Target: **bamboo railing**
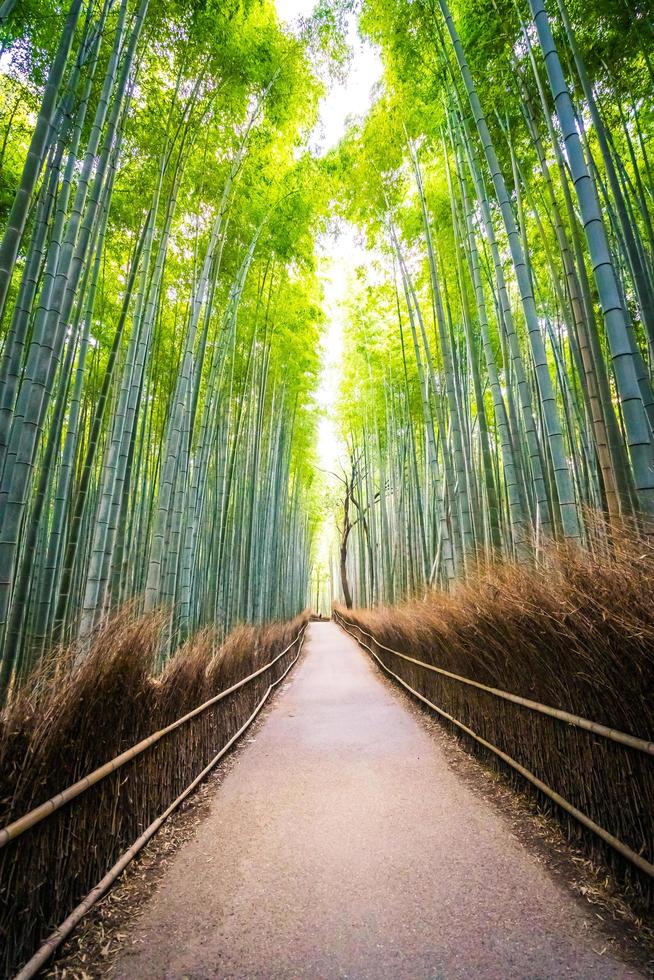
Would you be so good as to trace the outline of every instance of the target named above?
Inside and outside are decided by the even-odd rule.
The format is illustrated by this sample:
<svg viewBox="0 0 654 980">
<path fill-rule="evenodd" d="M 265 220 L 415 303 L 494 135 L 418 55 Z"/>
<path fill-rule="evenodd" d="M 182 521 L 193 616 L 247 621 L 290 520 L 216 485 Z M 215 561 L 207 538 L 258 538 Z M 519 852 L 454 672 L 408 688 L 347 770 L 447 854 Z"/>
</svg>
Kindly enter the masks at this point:
<svg viewBox="0 0 654 980">
<path fill-rule="evenodd" d="M 167 726 L 144 739 L 32 810 L 0 830 L 0 848 L 5 845 L 105 778 L 155 744 L 165 736 L 208 709 L 268 670 L 285 655 L 304 633 L 306 627 L 303 627 L 299 634 L 284 650 L 268 663 L 250 675 L 221 692 Z"/>
<path fill-rule="evenodd" d="M 374 636 L 357 624 L 349 624 L 372 640 L 378 649 L 383 650 L 425 669 L 492 694 L 495 696 L 557 719 L 637 750 L 654 756 L 654 742 L 642 739 L 579 716 L 484 684 L 421 661 L 381 644 Z M 343 619 L 339 624 L 348 632 Z M 340 619 L 335 612 L 335 618 Z"/>
<path fill-rule="evenodd" d="M 0 833 L 0 847 L 5 845 L 42 821 L 154 745 L 164 737 L 269 670 L 298 643 L 298 648 L 294 657 L 278 679 L 271 683 L 245 722 L 174 801 L 143 832 L 121 856 L 98 883 L 45 941 L 16 975 L 15 980 L 27 980 L 34 977 L 86 914 L 109 889 L 128 865 L 168 818 L 193 791 L 224 756 L 257 717 L 275 687 L 281 683 L 299 658 L 307 627 L 305 623 L 291 643 L 264 666 L 208 700 L 172 723 L 146 738 L 2 829 Z"/>
<path fill-rule="evenodd" d="M 654 865 L 608 831 L 599 825 L 516 760 L 418 692 L 385 664 L 372 647 L 355 634 L 355 630 L 369 638 L 376 647 L 418 666 L 479 689 L 532 710 L 555 718 L 567 724 L 586 730 L 633 749 L 654 755 L 654 744 L 573 714 L 496 689 L 418 660 L 379 643 L 374 636 L 356 624 L 349 623 L 335 610 L 334 620 L 366 650 L 370 653 L 384 670 L 414 696 L 446 720 L 494 754 L 531 783 L 545 795 L 646 875 L 654 879 Z"/>
</svg>

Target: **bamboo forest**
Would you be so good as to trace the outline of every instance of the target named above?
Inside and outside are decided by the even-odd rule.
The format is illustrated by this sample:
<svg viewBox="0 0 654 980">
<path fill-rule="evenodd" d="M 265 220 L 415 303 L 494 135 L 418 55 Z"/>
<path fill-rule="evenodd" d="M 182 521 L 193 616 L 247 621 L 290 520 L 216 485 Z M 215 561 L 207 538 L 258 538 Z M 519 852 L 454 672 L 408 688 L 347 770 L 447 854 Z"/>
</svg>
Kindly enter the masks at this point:
<svg viewBox="0 0 654 980">
<path fill-rule="evenodd" d="M 0 976 L 37 977 L 54 954 L 57 977 L 640 977 L 654 969 L 654 610 L 654 7 L 642 0 L 0 0 L 0 827 Z M 412 876 L 386 892 L 362 857 L 372 839 Z M 182 821 L 195 796 L 168 819 L 201 781 L 215 802 L 190 844 Z M 265 705 L 269 704 L 224 778 L 207 776 Z M 534 839 L 557 852 L 562 883 L 533 861 Z M 505 853 L 502 806 L 521 824 L 513 858 Z M 443 905 L 468 924 L 456 941 L 437 920 Z M 477 829 L 488 850 L 485 878 L 472 868 Z M 501 916 L 473 930 L 482 897 Z M 232 876 L 244 853 L 240 897 L 230 911 Z M 407 800 L 406 824 L 386 809 L 394 798 Z M 489 803 L 482 778 L 499 787 Z M 418 914 L 411 936 L 399 923 Z"/>
</svg>

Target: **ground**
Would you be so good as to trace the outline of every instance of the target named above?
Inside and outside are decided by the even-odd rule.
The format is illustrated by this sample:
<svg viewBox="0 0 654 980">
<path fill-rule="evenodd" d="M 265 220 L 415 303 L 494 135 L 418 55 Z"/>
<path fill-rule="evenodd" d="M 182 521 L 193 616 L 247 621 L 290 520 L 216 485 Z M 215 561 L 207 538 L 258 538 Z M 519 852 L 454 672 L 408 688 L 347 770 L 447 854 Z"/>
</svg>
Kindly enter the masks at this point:
<svg viewBox="0 0 654 980">
<path fill-rule="evenodd" d="M 333 624 L 313 623 L 303 657 L 254 735 L 248 740 L 220 782 L 205 798 L 210 802 L 187 842 L 178 848 L 139 915 L 121 929 L 118 957 L 108 957 L 107 967 L 114 978 L 303 977 L 400 978 L 633 978 L 645 975 L 645 966 L 609 933 L 594 907 L 581 901 L 548 866 L 543 846 L 534 846 L 483 787 L 460 748 L 434 734 L 434 729 L 381 674 L 352 641 Z M 84 967 L 89 976 L 107 973 L 98 952 Z"/>
</svg>

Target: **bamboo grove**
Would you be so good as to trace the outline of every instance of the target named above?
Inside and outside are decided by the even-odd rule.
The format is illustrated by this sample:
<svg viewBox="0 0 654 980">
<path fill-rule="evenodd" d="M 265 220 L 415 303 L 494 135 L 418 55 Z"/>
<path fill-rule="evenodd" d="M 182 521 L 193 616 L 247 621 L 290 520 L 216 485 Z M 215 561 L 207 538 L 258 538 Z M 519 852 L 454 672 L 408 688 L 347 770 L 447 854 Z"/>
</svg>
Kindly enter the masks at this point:
<svg viewBox="0 0 654 980">
<path fill-rule="evenodd" d="M 21 678 L 53 644 L 80 640 L 80 651 L 108 610 L 133 599 L 137 610 L 168 609 L 162 659 L 204 623 L 215 623 L 224 635 L 235 622 L 291 617 L 304 607 L 309 571 L 308 456 L 314 424 L 311 394 L 318 368 L 319 294 L 313 267 L 313 235 L 319 212 L 313 161 L 304 149 L 322 89 L 309 61 L 317 35 L 309 23 L 300 39 L 281 29 L 272 3 L 183 3 L 140 0 L 72 0 L 67 4 L 0 4 L 2 42 L 10 67 L 0 75 L 2 114 L 0 293 L 3 333 L 0 373 L 0 622 L 2 689 Z"/>
<path fill-rule="evenodd" d="M 333 570 L 346 605 L 391 602 L 465 576 L 481 553 L 523 562 L 537 560 L 547 541 L 557 538 L 586 547 L 598 545 L 596 514 L 604 515 L 599 544 L 625 519 L 649 535 L 654 511 L 654 395 L 652 385 L 654 342 L 654 115 L 654 24 L 647 3 L 605 0 L 589 7 L 574 0 L 489 0 L 485 2 L 435 0 L 367 2 L 363 5 L 360 28 L 381 48 L 385 80 L 369 116 L 350 131 L 330 162 L 342 182 L 341 213 L 360 227 L 374 255 L 373 274 L 355 275 L 350 299 L 341 413 L 348 458 L 343 468 L 340 513 L 340 569 Z"/>
<path fill-rule="evenodd" d="M 223 635 L 237 622 L 293 617 L 305 604 L 315 563 L 315 530 L 322 491 L 313 466 L 323 311 L 315 244 L 332 216 L 356 225 L 369 246 L 369 264 L 351 277 L 339 421 L 347 447 L 337 509 L 340 539 L 334 572 L 347 605 L 390 602 L 465 578 L 481 553 L 529 564 L 555 539 L 593 548 L 625 519 L 649 535 L 654 514 L 654 148 L 654 26 L 645 0 L 596 0 L 592 13 L 574 0 L 402 0 L 325 0 L 294 30 L 281 26 L 272 1 L 6 0 L 0 6 L 0 690 L 12 689 L 53 645 L 75 642 L 81 654 L 108 612 L 128 602 L 138 611 L 168 610 L 161 662 L 194 631 L 212 622 Z M 339 146 L 322 156 L 310 148 L 325 79 L 342 67 L 348 16 L 380 51 L 385 71 L 366 119 L 351 122 Z"/>
</svg>

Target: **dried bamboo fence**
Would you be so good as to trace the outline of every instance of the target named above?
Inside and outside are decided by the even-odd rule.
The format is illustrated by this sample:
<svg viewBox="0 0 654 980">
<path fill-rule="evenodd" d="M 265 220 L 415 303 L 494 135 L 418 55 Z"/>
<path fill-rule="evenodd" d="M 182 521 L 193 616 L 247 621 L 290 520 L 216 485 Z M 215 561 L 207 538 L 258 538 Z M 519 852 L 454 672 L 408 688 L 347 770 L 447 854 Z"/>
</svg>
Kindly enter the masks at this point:
<svg viewBox="0 0 654 980">
<path fill-rule="evenodd" d="M 334 610 L 335 621 L 373 656 L 382 669 L 447 723 L 465 740 L 467 746 L 510 776 L 523 789 L 525 779 L 546 801 L 553 802 L 570 838 L 581 841 L 591 856 L 609 865 L 616 877 L 625 885 L 636 890 L 638 902 L 651 909 L 654 892 L 654 743 L 565 711 L 490 686 L 417 659 L 385 645 L 353 619 L 346 619 L 342 610 Z"/>
<path fill-rule="evenodd" d="M 10 976 L 37 950 L 18 975 L 22 980 L 35 975 L 53 952 L 170 815 L 225 754 L 260 711 L 275 686 L 280 683 L 299 657 L 308 619 L 303 615 L 290 623 L 243 631 L 237 646 L 249 636 L 257 642 L 249 657 L 214 658 L 181 656 L 177 670 L 173 659 L 167 678 L 141 691 L 140 708 L 147 722 L 157 715 L 167 721 L 162 727 L 8 823 L 0 831 L 0 976 Z M 201 704 L 171 722 L 166 716 L 175 702 L 174 687 L 205 696 Z M 206 694 L 233 675 L 237 662 L 248 674 L 207 698 Z M 15 799 L 26 798 L 19 785 L 15 786 Z M 136 706 L 126 704 L 128 712 Z"/>
</svg>

